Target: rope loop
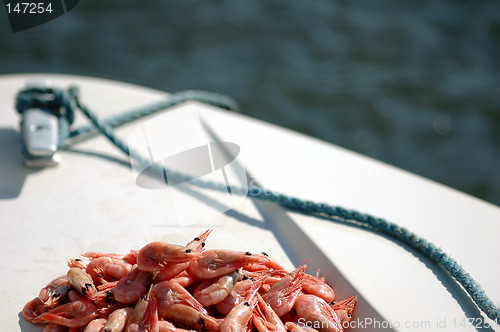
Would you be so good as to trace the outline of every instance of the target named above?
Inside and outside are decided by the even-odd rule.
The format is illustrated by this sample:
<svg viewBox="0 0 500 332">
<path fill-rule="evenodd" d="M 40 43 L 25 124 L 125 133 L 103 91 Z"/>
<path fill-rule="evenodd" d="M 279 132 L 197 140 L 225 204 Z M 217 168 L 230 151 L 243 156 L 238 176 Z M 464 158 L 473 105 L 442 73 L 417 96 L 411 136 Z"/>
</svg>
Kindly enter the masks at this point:
<svg viewBox="0 0 500 332">
<path fill-rule="evenodd" d="M 73 102 L 73 96 L 69 96 L 69 91 L 66 91 L 54 88 L 41 88 L 33 87 L 20 91 L 17 97 L 16 108 L 19 113 L 23 113 L 25 110 L 36 108 L 53 113 L 55 115 L 60 119 L 64 118 L 69 126 L 73 123 L 75 115 L 75 110 Z"/>
</svg>

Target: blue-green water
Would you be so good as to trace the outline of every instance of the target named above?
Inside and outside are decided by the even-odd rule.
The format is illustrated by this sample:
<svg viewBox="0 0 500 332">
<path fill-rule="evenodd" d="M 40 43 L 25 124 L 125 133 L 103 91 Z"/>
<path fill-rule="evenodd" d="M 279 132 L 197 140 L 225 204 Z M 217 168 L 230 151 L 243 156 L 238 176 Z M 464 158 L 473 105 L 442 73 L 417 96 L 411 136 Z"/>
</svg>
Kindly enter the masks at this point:
<svg viewBox="0 0 500 332">
<path fill-rule="evenodd" d="M 496 0 L 472 1 L 408 1 L 386 0 L 335 1 L 331 0 L 297 1 L 228 1 L 138 1 L 82 0 L 69 14 L 43 25 L 14 34 L 10 30 L 5 12 L 0 14 L 0 73 L 45 72 L 80 74 L 116 79 L 171 91 L 195 88 L 227 94 L 239 101 L 243 113 L 315 136 L 432 179 L 496 204 L 500 204 L 500 2 Z"/>
</svg>

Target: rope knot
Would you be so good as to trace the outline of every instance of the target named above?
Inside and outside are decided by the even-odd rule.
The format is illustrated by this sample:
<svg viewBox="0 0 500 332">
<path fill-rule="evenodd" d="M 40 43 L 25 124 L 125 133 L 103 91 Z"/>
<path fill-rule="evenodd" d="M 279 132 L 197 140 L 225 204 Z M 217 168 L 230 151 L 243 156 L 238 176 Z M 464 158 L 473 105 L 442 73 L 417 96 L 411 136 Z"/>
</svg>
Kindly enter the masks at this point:
<svg viewBox="0 0 500 332">
<path fill-rule="evenodd" d="M 67 91 L 54 88 L 46 88 L 32 87 L 20 91 L 17 96 L 16 108 L 18 112 L 22 114 L 25 111 L 29 109 L 40 109 L 55 115 L 60 119 L 63 118 L 67 121 L 69 125 L 74 121 L 75 112 L 72 100 L 72 95 Z"/>
</svg>

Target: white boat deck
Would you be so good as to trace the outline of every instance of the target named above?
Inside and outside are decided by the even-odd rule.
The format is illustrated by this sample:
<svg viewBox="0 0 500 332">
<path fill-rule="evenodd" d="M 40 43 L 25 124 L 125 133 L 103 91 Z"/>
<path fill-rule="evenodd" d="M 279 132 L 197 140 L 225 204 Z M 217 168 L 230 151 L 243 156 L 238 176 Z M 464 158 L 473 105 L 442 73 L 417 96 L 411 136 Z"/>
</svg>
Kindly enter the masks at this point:
<svg viewBox="0 0 500 332">
<path fill-rule="evenodd" d="M 184 217 L 171 208 L 173 191 L 144 189 L 137 186 L 128 158 L 100 135 L 74 145 L 70 150 L 60 152 L 63 161 L 58 167 L 35 170 L 23 167 L 19 126 L 20 117 L 14 109 L 15 96 L 28 80 L 49 78 L 56 87 L 66 87 L 72 82 L 80 87 L 82 101 L 103 118 L 166 97 L 165 93 L 132 85 L 85 77 L 57 75 L 6 75 L 0 77 L 0 219 L 2 225 L 0 242 L 6 255 L 0 279 L 0 295 L 3 300 L 0 316 L 5 331 L 42 331 L 41 327 L 26 322 L 20 313 L 25 303 L 35 297 L 46 283 L 67 271 L 66 258 L 87 251 L 126 253 L 131 249 L 138 249 L 151 240 L 161 240 L 184 244 L 205 228 L 215 228 L 207 243 L 208 248 L 227 248 L 255 252 L 264 251 L 290 269 L 308 259 L 309 272 L 314 273 L 319 267 L 341 298 L 357 294 L 360 301 L 354 316 L 356 324 L 350 331 L 380 331 L 376 324 L 399 331 L 473 331 L 490 323 L 478 310 L 451 277 L 414 251 L 385 237 L 357 228 L 286 211 L 274 205 L 245 198 L 231 200 L 225 195 L 204 190 L 192 189 L 189 210 L 202 212 L 207 218 L 202 221 L 197 213 Z M 500 269 L 498 265 L 500 249 L 500 211 L 498 207 L 426 179 L 324 142 L 244 116 L 198 103 L 188 103 L 175 109 L 196 112 L 221 141 L 236 143 L 241 148 L 237 160 L 256 180 L 266 188 L 302 198 L 358 210 L 396 223 L 407 228 L 437 245 L 463 266 L 497 304 L 500 300 Z M 189 129 L 177 126 L 158 139 L 175 150 L 190 139 L 171 139 L 185 136 Z M 124 140 L 141 125 L 137 121 L 115 131 Z M 88 123 L 79 113 L 76 124 Z M 494 323 L 489 331 L 500 329 Z"/>
</svg>

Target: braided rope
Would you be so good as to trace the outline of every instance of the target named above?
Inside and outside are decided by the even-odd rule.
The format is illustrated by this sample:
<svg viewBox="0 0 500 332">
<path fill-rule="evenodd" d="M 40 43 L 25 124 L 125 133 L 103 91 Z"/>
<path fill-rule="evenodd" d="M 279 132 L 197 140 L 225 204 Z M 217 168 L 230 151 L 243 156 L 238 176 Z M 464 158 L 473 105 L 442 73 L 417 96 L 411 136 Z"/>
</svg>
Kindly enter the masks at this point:
<svg viewBox="0 0 500 332">
<path fill-rule="evenodd" d="M 234 111 L 238 111 L 238 105 L 233 99 L 223 95 L 204 91 L 188 90 L 171 94 L 167 99 L 161 100 L 132 110 L 108 117 L 102 120 L 101 123 L 113 128 L 126 124 L 180 104 L 187 101 L 197 101 L 215 106 L 221 108 Z M 96 134 L 99 132 L 95 124 L 91 123 L 92 124 L 84 125 L 70 132 L 69 137 L 71 138 L 83 135 L 87 135 L 92 133 Z"/>
<path fill-rule="evenodd" d="M 228 188 L 225 184 L 197 179 L 189 182 L 197 186 L 222 192 L 231 192 L 237 194 L 246 194 L 253 198 L 273 202 L 292 211 L 298 211 L 312 216 L 327 217 L 332 221 L 341 220 L 347 223 L 362 225 L 370 229 L 383 233 L 394 239 L 402 242 L 421 253 L 449 273 L 464 289 L 481 311 L 498 324 L 500 320 L 500 310 L 488 296 L 476 281 L 453 259 L 433 244 L 412 232 L 389 221 L 356 211 L 324 203 L 320 203 L 289 196 L 285 194 L 254 187 L 248 190 L 241 188 Z M 146 106 L 121 115 L 102 120 L 88 108 L 80 102 L 77 88 L 73 87 L 66 91 L 54 90 L 54 94 L 66 100 L 61 102 L 71 115 L 78 109 L 90 120 L 92 124 L 73 131 L 64 137 L 75 137 L 97 130 L 101 133 L 112 143 L 127 155 L 145 165 L 150 165 L 150 161 L 129 148 L 127 144 L 115 135 L 112 128 L 154 113 L 188 100 L 198 100 L 229 109 L 236 109 L 236 104 L 230 99 L 219 95 L 202 92 L 190 91 L 179 93 L 172 95 L 172 100 L 167 100 Z M 27 103 L 35 97 L 39 91 L 25 90 L 18 95 L 18 102 L 20 113 L 24 104 L 33 105 L 37 102 Z M 178 180 L 192 180 L 184 174 L 169 171 L 169 175 Z M 162 171 L 166 171 L 162 166 L 156 166 Z M 67 123 L 73 122 L 69 116 Z"/>
</svg>

